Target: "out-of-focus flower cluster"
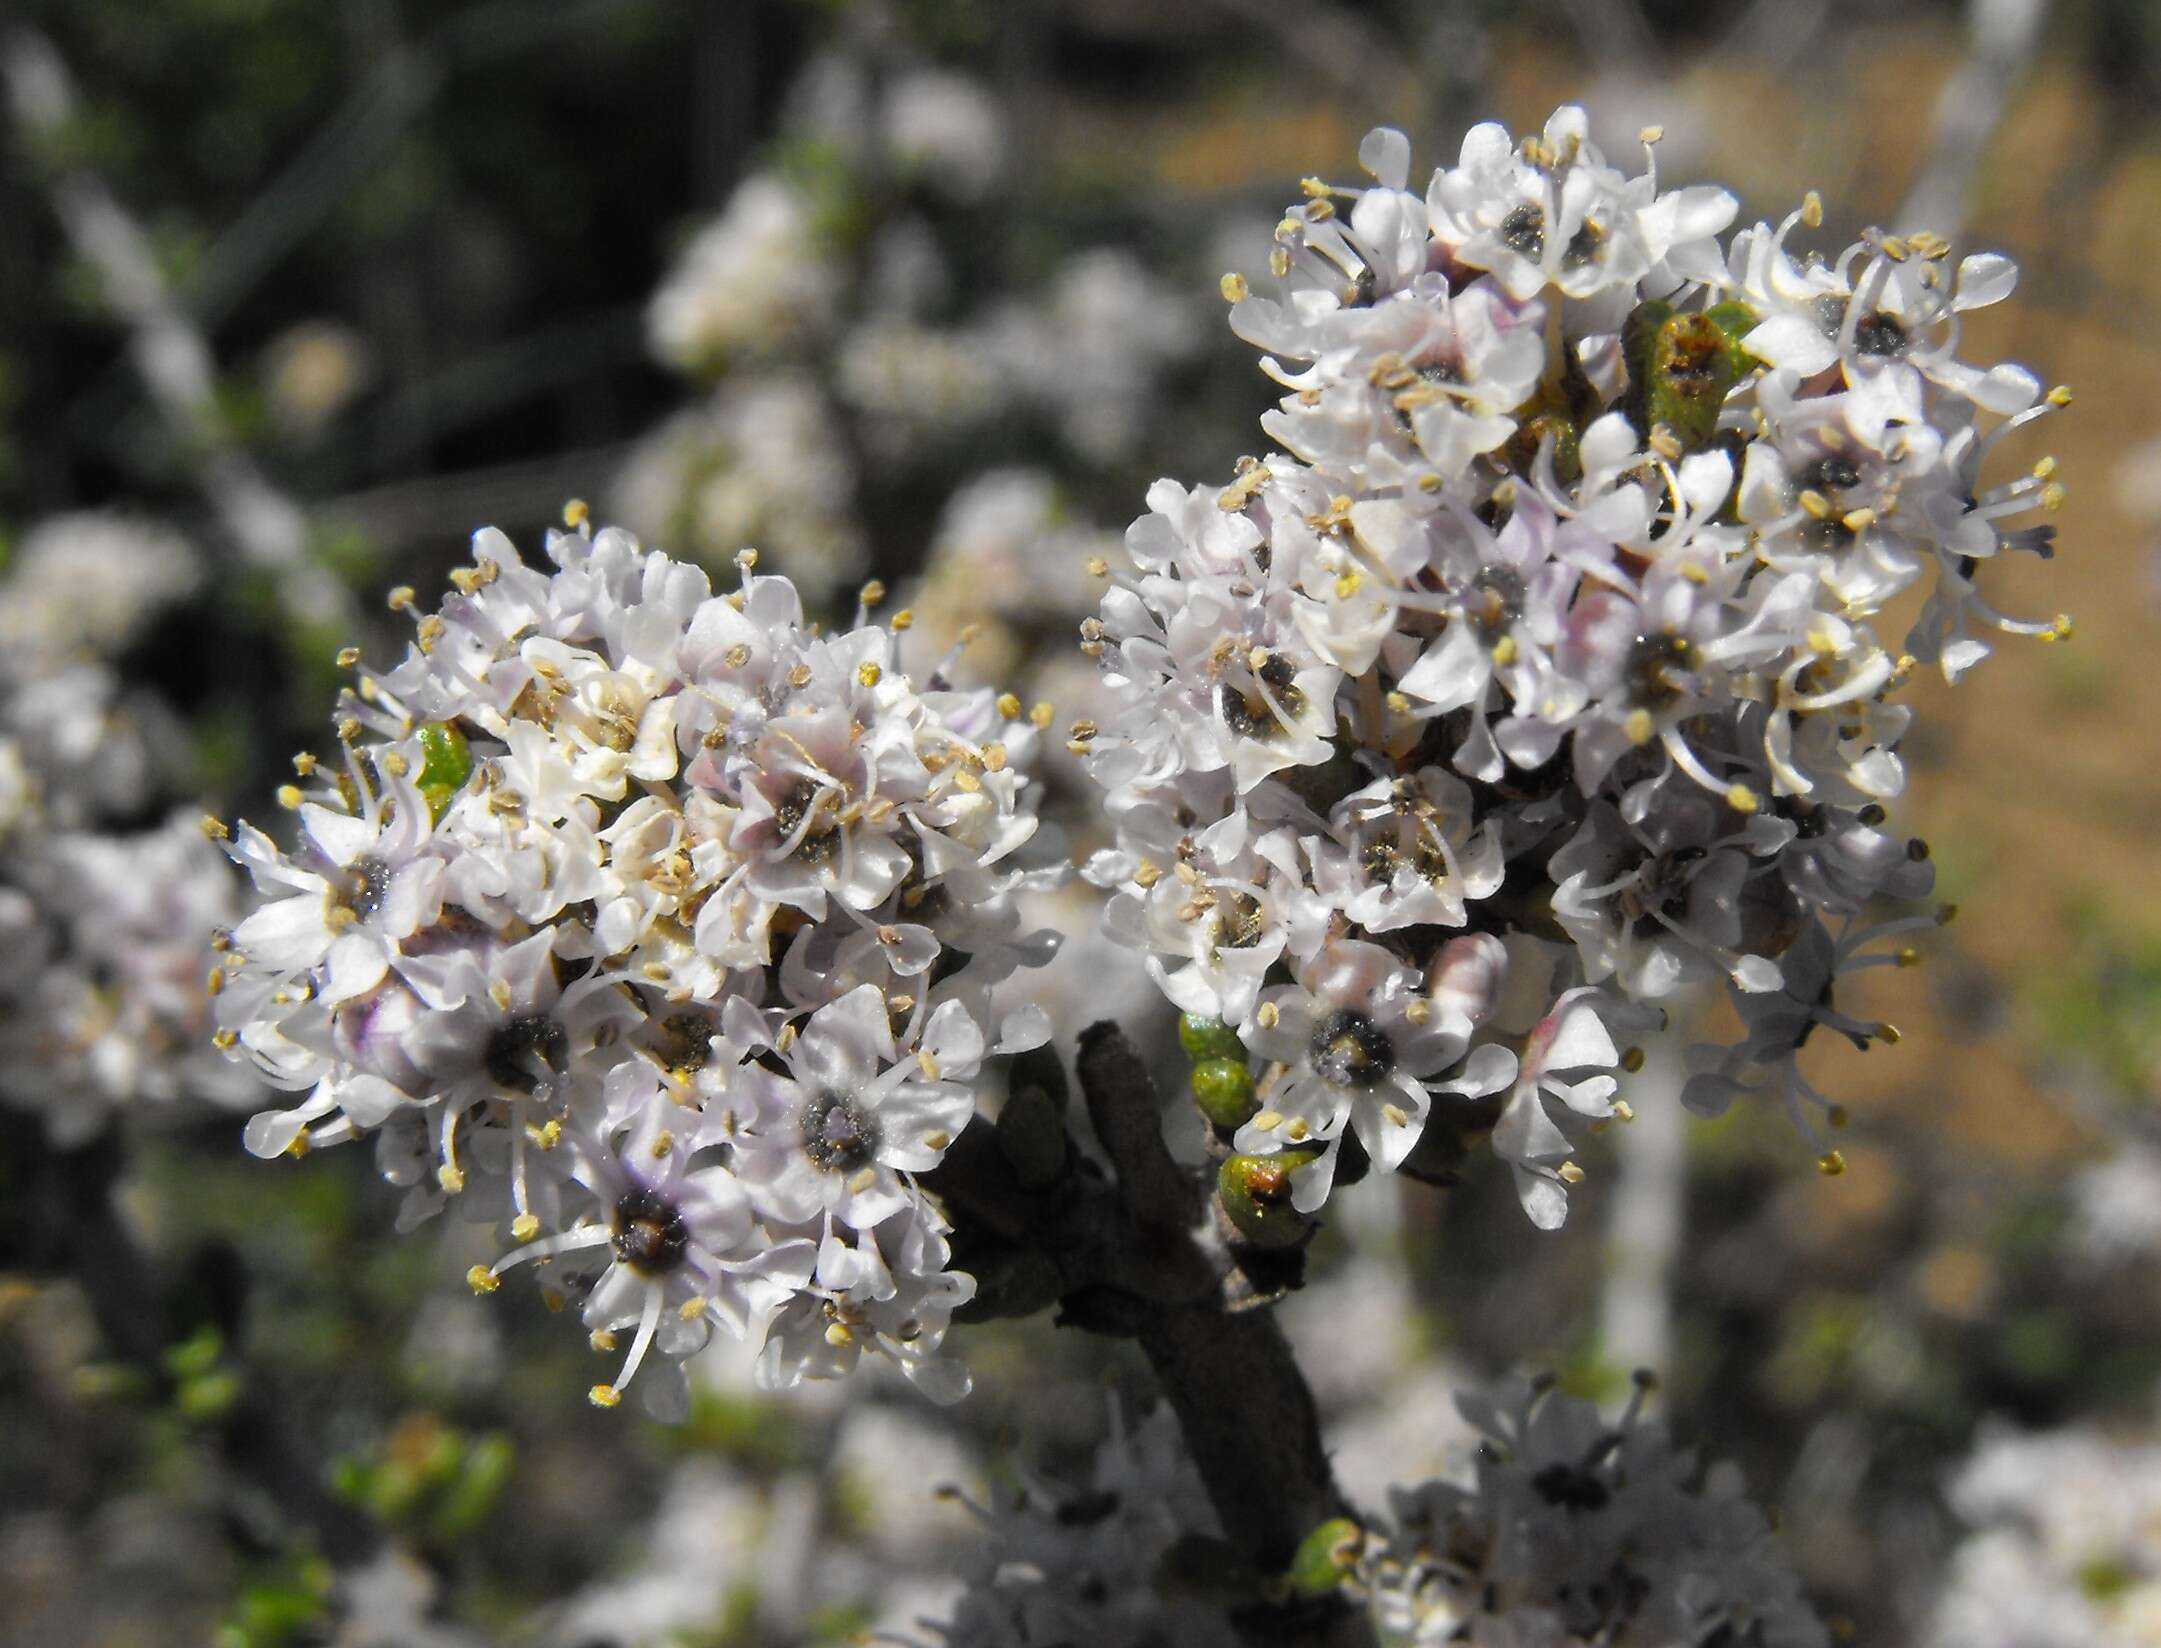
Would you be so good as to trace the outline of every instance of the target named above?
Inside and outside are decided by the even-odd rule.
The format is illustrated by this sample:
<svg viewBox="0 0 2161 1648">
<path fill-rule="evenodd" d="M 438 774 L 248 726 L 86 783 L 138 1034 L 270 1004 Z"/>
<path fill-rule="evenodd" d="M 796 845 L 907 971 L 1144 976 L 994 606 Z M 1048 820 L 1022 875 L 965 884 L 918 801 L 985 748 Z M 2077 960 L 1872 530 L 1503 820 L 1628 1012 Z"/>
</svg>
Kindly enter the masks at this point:
<svg viewBox="0 0 2161 1648">
<path fill-rule="evenodd" d="M 237 882 L 190 817 L 143 829 L 135 821 L 156 814 L 163 779 L 172 776 L 159 746 L 178 743 L 178 722 L 154 694 L 126 688 L 110 663 L 162 609 L 189 593 L 198 573 L 191 549 L 173 533 L 125 518 L 85 513 L 50 519 L 24 537 L 0 593 L 0 1099 L 42 1114 L 50 1138 L 66 1146 L 92 1138 L 126 1105 L 194 1097 L 238 1105 L 257 1093 L 254 1083 L 210 1053 L 200 934 L 238 914 Z"/>
<path fill-rule="evenodd" d="M 1887 827 L 1904 779 L 1902 686 L 1925 664 L 1956 678 L 1987 652 L 1990 629 L 2061 638 L 2068 622 L 2005 618 L 1981 597 L 1978 580 L 2003 552 L 2049 553 L 2051 529 L 2012 522 L 2061 498 L 2049 459 L 1997 486 L 1980 473 L 2003 437 L 2068 400 L 2016 366 L 1974 367 L 1959 358 L 1961 316 L 2011 292 L 2010 261 L 1874 232 L 1831 258 L 1797 247 L 1821 205 L 1732 233 L 1736 200 L 1718 187 L 1661 188 L 1646 132 L 1647 171 L 1633 178 L 1608 164 L 1571 107 L 1526 139 L 1480 125 L 1419 196 L 1402 134 L 1376 130 L 1360 151 L 1373 187 L 1308 185 L 1277 228 L 1267 280 L 1224 277 L 1232 323 L 1285 393 L 1262 425 L 1282 450 L 1216 486 L 1158 482 L 1084 640 L 1113 703 L 1073 728 L 1118 834 L 1087 872 L 1113 893 L 1108 920 L 1182 1010 L 1232 1025 L 1263 1066 L 1236 1148 L 1290 1155 L 1295 1206 L 1321 1205 L 1350 1137 L 1384 1170 L 1407 1162 L 1436 1104 L 1485 1120 L 1535 1223 L 1563 1221 L 1577 1132 L 1629 1114 L 1615 1075 L 1671 997 L 1703 980 L 1727 983 L 1744 1032 L 1733 1048 L 1700 1050 L 1685 1101 L 1714 1112 L 1748 1089 L 1774 1094 L 1803 1122 L 1841 1117 L 1796 1069 L 1798 1049 L 1820 1027 L 1865 1046 L 1894 1032 L 1840 1007 L 1836 985 L 1859 970 L 1915 959 L 1903 938 L 1946 912 L 1875 919 L 1872 904 L 1931 893 L 1926 848 Z M 1925 584 L 1902 646 L 1876 633 L 1887 606 Z"/>
<path fill-rule="evenodd" d="M 1385 1648 L 1470 1643 L 1486 1648 L 1665 1648 L 1675 1643 L 1752 1642 L 1771 1648 L 1817 1648 L 1829 1640 L 1731 1466 L 1705 1471 L 1633 1402 L 1616 1424 L 1605 1423 L 1595 1405 L 1517 1380 L 1457 1400 L 1480 1442 L 1470 1478 L 1394 1490 L 1391 1517 L 1362 1529 L 1349 1522 L 1323 1525 L 1280 1583 L 1309 1598 L 1338 1588 L 1365 1611 Z M 985 1556 L 940 1640 L 959 1648 L 1015 1648 L 1071 1642 L 1229 1642 L 1221 1582 L 1207 1584 L 1217 1522 L 1165 1413 L 1130 1434 L 1111 1437 L 1085 1490 L 1060 1494 L 1035 1484 L 987 1517 Z"/>
<path fill-rule="evenodd" d="M 1651 1648 L 1680 1643 L 1749 1642 L 1772 1648 L 1816 1648 L 1829 1640 L 1772 1540 L 1765 1516 L 1747 1499 L 1737 1470 L 1725 1465 L 1701 1472 L 1692 1453 L 1675 1448 L 1664 1427 L 1641 1418 L 1641 1396 L 1610 1426 L 1594 1405 L 1518 1381 L 1486 1394 L 1464 1394 L 1457 1405 L 1484 1439 L 1470 1484 L 1438 1482 L 1394 1494 L 1393 1530 L 1370 1540 L 1354 1577 L 1385 1648 L 1470 1643 L 1483 1648 L 1572 1648 L 1580 1643 Z"/>
<path fill-rule="evenodd" d="M 1955 1553 L 1924 1641 L 1949 1648 L 2126 1648 L 2154 1641 L 2161 1628 L 2161 1446 L 2147 1436 L 2116 1437 L 2091 1428 L 2025 1434 L 2003 1431 L 1985 1437 L 1949 1487 L 1952 1507 L 1973 1530 Z"/>
<path fill-rule="evenodd" d="M 1237 1640 L 1219 1603 L 1196 1585 L 1181 1585 L 1174 1554 L 1183 1540 L 1215 1537 L 1219 1526 L 1169 1410 L 1162 1408 L 1130 1432 L 1116 1427 L 1097 1452 L 1089 1482 L 1076 1490 L 1029 1478 L 1009 1499 L 981 1507 L 984 1547 L 950 1620 L 930 1626 L 944 1648 L 1045 1648 L 1064 1643 L 1192 1644 L 1197 1648 L 1230 1648 Z"/>
<path fill-rule="evenodd" d="M 640 442 L 617 482 L 619 513 L 636 530 L 692 554 L 720 559 L 753 542 L 814 597 L 863 574 L 884 486 L 934 487 L 978 462 L 981 439 L 1008 440 L 1017 426 L 1081 472 L 1130 456 L 1153 419 L 1162 375 L 1192 353 L 1197 334 L 1191 307 L 1130 251 L 1082 248 L 1025 290 L 1000 279 L 1001 236 L 1028 203 L 1006 160 L 1003 111 L 980 84 L 880 40 L 876 68 L 842 50 L 814 56 L 786 97 L 782 136 L 767 164 L 741 181 L 719 213 L 692 236 L 648 308 L 647 335 L 657 358 L 707 389 L 706 398 Z"/>
<path fill-rule="evenodd" d="M 807 624 L 794 586 L 742 559 L 733 591 L 613 530 L 581 529 L 550 536 L 547 568 L 527 567 L 501 533 L 483 532 L 439 611 L 419 612 L 409 590 L 391 598 L 418 621 L 407 657 L 342 696 L 333 757 L 298 756 L 291 850 L 243 823 L 226 848 L 254 877 L 265 902 L 219 943 L 220 1042 L 300 1101 L 249 1123 L 248 1147 L 265 1157 L 372 1135 L 383 1175 L 407 1188 L 400 1224 L 409 1227 L 449 1205 L 506 1227 L 515 1247 L 470 1278 L 485 1293 L 516 1267 L 534 1266 L 551 1303 L 576 1299 L 599 1348 L 628 1343 L 620 1375 L 591 1394 L 610 1407 L 655 1347 L 666 1360 L 642 1382 L 651 1408 L 681 1408 L 681 1363 L 719 1325 L 764 1344 L 757 1373 L 771 1387 L 847 1372 L 867 1353 L 888 1358 L 934 1397 L 957 1398 L 968 1380 L 939 1344 L 972 1279 L 949 1269 L 945 1222 L 916 1185 L 974 1113 L 973 1080 L 986 1056 L 1041 1042 L 1041 1013 L 993 1009 L 993 987 L 1056 943 L 1021 931 L 1014 894 L 1042 874 L 1015 865 L 1036 824 L 1025 767 L 1038 733 L 1012 700 L 904 673 L 893 633 L 866 620 L 835 633 Z"/>
</svg>

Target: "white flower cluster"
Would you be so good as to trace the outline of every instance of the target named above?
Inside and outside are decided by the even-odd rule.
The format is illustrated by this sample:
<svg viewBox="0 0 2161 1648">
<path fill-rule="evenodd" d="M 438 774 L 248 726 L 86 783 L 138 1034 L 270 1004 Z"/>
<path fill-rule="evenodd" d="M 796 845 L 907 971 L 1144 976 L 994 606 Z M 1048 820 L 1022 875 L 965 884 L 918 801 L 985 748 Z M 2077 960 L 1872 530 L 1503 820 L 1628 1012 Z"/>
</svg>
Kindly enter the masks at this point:
<svg viewBox="0 0 2161 1648">
<path fill-rule="evenodd" d="M 1564 1219 L 1574 1130 L 1628 1114 L 1613 1073 L 1666 999 L 1701 980 L 1729 981 L 1745 1039 L 1702 1059 L 1684 1097 L 1708 1111 L 1753 1088 L 1838 1118 L 1794 1067 L 1798 1047 L 1820 1025 L 1864 1045 L 1891 1032 L 1833 1005 L 1838 977 L 1914 955 L 1865 947 L 1937 920 L 1933 913 L 1867 925 L 1871 902 L 1931 892 L 1925 848 L 1885 830 L 1911 711 L 1895 695 L 1923 662 L 1955 677 L 1987 651 L 1983 628 L 2061 637 L 2068 623 L 2004 618 L 1978 595 L 1979 571 L 2006 550 L 2049 553 L 2050 528 L 2005 523 L 2061 499 L 2051 459 L 1993 488 L 1978 473 L 2004 436 L 2067 400 L 2015 366 L 1978 370 L 1957 358 L 1961 314 L 2010 292 L 2014 267 L 1987 254 L 1952 263 L 1940 237 L 1871 234 L 1830 261 L 1791 246 L 1821 205 L 1731 235 L 1732 195 L 1623 175 L 1588 141 L 1582 110 L 1564 107 L 1535 138 L 1480 125 L 1419 197 L 1402 134 L 1375 130 L 1360 150 L 1374 187 L 1309 184 L 1277 229 L 1267 290 L 1227 275 L 1232 323 L 1286 393 L 1262 423 L 1282 450 L 1215 487 L 1159 481 L 1126 541 L 1136 574 L 1116 577 L 1082 633 L 1116 707 L 1074 728 L 1118 833 L 1088 876 L 1115 891 L 1108 919 L 1181 1009 L 1233 1025 L 1266 1067 L 1240 1152 L 1300 1151 L 1293 1201 L 1308 1212 L 1326 1197 L 1346 1131 L 1386 1170 L 1410 1155 L 1435 1099 L 1499 1107 L 1493 1137 L 1538 1225 Z M 1872 627 L 1889 603 L 1926 579 L 1931 587 L 1901 651 Z"/>
<path fill-rule="evenodd" d="M 24 537 L 0 593 L 0 1101 L 42 1115 L 48 1136 L 61 1145 L 82 1144 L 130 1104 L 196 1098 L 243 1105 L 257 1086 L 211 1053 L 199 935 L 238 911 L 236 879 L 191 820 L 181 818 L 147 829 L 127 827 L 155 806 L 160 777 L 157 745 L 177 742 L 169 710 L 146 694 L 127 694 L 108 662 L 159 610 L 189 592 L 199 572 L 188 544 L 165 530 L 117 516 L 81 514 L 50 518 Z"/>
<path fill-rule="evenodd" d="M 1172 1557 L 1183 1539 L 1215 1536 L 1219 1527 L 1170 1411 L 1165 1407 L 1130 1432 L 1117 1424 L 1096 1455 L 1088 1484 L 1069 1490 L 1028 1476 L 1010 1500 L 979 1509 L 984 1525 L 984 1549 L 949 1620 L 928 1625 L 943 1648 L 1057 1648 L 1067 1644 L 1177 1644 L 1184 1648 L 1230 1648 L 1241 1639 L 1231 1628 L 1219 1601 L 1197 1586 L 1180 1587 Z"/>
<path fill-rule="evenodd" d="M 1641 1392 L 1616 1424 L 1605 1424 L 1595 1405 L 1518 1381 L 1487 1394 L 1458 1396 L 1458 1408 L 1485 1438 L 1470 1485 L 1439 1482 L 1394 1493 L 1394 1531 L 1369 1540 L 1354 1577 L 1384 1648 L 1432 1648 L 1456 1642 L 1482 1648 L 1677 1648 L 1681 1644 L 1749 1643 L 1768 1648 L 1821 1648 L 1830 1641 L 1731 1465 L 1699 1473 L 1693 1454 L 1676 1449 L 1662 1426 L 1641 1419 Z"/>
<path fill-rule="evenodd" d="M 678 1359 L 704 1344 L 714 1323 L 764 1342 L 758 1376 L 771 1387 L 845 1372 L 872 1351 L 940 1399 L 958 1398 L 968 1380 L 939 1344 L 972 1279 L 948 1269 L 947 1226 L 916 1183 L 973 1115 L 972 1080 L 986 1056 L 1040 1043 L 1041 1013 L 994 1018 L 992 987 L 1048 954 L 1049 935 L 1022 936 L 1013 898 L 1032 877 L 1013 863 L 1037 824 L 1024 768 L 1037 733 L 1012 700 L 906 677 L 891 632 L 863 621 L 836 634 L 806 623 L 795 587 L 741 559 L 740 587 L 715 595 L 703 571 L 584 527 L 549 537 L 549 568 L 527 567 L 500 532 L 476 534 L 473 561 L 394 670 L 362 673 L 339 707 L 337 758 L 298 757 L 293 850 L 242 824 L 227 845 L 266 900 L 224 940 L 216 974 L 225 1046 L 303 1100 L 250 1122 L 248 1147 L 266 1157 L 372 1134 L 385 1177 L 409 1187 L 400 1222 L 408 1227 L 456 1199 L 474 1218 L 503 1221 L 516 1247 L 470 1278 L 485 1293 L 513 1266 L 546 1264 L 551 1298 L 579 1297 L 597 1345 L 630 1336 L 622 1372 L 592 1396 L 612 1406 L 652 1348 Z M 643 1383 L 657 1412 L 683 1403 L 679 1362 Z"/>
<path fill-rule="evenodd" d="M 2028 1434 L 2004 1430 L 1985 1437 L 1949 1487 L 1950 1504 L 1973 1531 L 1955 1553 L 1923 1641 L 1933 1648 L 2130 1648 L 2161 1640 L 2161 1445 L 2150 1434 L 2121 1437 L 2077 1428 Z"/>
</svg>

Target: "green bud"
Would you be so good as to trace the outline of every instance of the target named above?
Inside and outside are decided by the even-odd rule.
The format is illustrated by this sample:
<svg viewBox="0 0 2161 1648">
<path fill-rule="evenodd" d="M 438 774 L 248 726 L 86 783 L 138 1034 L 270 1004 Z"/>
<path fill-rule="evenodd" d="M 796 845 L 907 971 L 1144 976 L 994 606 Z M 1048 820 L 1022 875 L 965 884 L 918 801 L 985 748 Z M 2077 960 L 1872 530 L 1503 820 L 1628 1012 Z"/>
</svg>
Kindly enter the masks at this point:
<svg viewBox="0 0 2161 1648">
<path fill-rule="evenodd" d="M 1649 385 L 1654 375 L 1654 352 L 1659 329 L 1674 313 L 1671 304 L 1653 300 L 1639 304 L 1624 320 L 1621 336 L 1621 348 L 1629 382 L 1622 405 L 1632 424 L 1642 433 L 1648 433 L 1647 397 Z"/>
<path fill-rule="evenodd" d="M 1211 1124 L 1220 1129 L 1234 1130 L 1251 1117 L 1258 1108 L 1253 1077 L 1244 1059 L 1240 1057 L 1207 1058 L 1194 1066 L 1191 1076 L 1192 1091 L 1196 1104 Z"/>
<path fill-rule="evenodd" d="M 1044 1190 L 1059 1180 L 1067 1165 L 1068 1145 L 1061 1107 L 1041 1087 L 1031 1086 L 1010 1092 L 995 1124 L 995 1136 L 1001 1151 L 1023 1189 Z"/>
<path fill-rule="evenodd" d="M 1721 407 L 1739 376 L 1727 336 L 1707 314 L 1670 315 L 1659 325 L 1652 344 L 1644 405 L 1651 431 L 1665 425 L 1687 451 L 1698 451 L 1710 443 Z"/>
<path fill-rule="evenodd" d="M 1565 484 L 1581 479 L 1580 430 L 1573 418 L 1563 411 L 1547 410 L 1536 413 L 1523 422 L 1509 444 L 1508 457 L 1514 466 L 1528 475 L 1539 451 L 1549 438 L 1553 446 L 1553 465 L 1555 478 Z"/>
<path fill-rule="evenodd" d="M 1285 1575 L 1291 1594 L 1301 1598 L 1319 1598 L 1333 1592 L 1352 1571 L 1362 1550 L 1364 1534 L 1359 1524 L 1347 1518 L 1334 1518 L 1315 1527 L 1300 1544 Z"/>
<path fill-rule="evenodd" d="M 417 778 L 418 787 L 428 802 L 432 819 L 439 821 L 451 802 L 470 777 L 473 763 L 467 740 L 454 724 L 443 722 L 428 722 L 421 726 L 418 734 L 423 756 L 422 766 Z"/>
<path fill-rule="evenodd" d="M 1303 1241 L 1312 1228 L 1312 1220 L 1291 1206 L 1291 1175 L 1297 1169 L 1317 1159 L 1317 1150 L 1287 1150 L 1271 1156 L 1235 1154 L 1225 1159 L 1218 1173 L 1218 1193 L 1221 1204 L 1242 1238 L 1256 1248 L 1287 1249 Z"/>
<path fill-rule="evenodd" d="M 1235 1031 L 1223 1021 L 1188 1013 L 1180 1016 L 1179 1039 L 1188 1057 L 1196 1064 L 1213 1059 L 1233 1058 L 1243 1060 L 1247 1051 Z"/>
</svg>

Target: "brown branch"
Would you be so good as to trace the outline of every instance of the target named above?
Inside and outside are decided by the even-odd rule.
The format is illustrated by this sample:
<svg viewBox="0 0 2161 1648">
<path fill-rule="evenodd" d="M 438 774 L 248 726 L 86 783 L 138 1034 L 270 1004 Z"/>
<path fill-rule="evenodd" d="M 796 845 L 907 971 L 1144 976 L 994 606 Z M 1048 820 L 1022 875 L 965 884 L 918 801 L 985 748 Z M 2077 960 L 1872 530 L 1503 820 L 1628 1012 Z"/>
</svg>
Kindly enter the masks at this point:
<svg viewBox="0 0 2161 1648">
<path fill-rule="evenodd" d="M 1209 1277 L 1211 1285 L 1181 1301 L 1156 1304 L 1137 1313 L 1137 1337 L 1178 1419 L 1228 1538 L 1264 1571 L 1279 1571 L 1314 1525 L 1346 1511 L 1323 1448 L 1315 1403 L 1272 1311 L 1227 1308 L 1243 1282 L 1241 1266 L 1213 1230 L 1206 1183 L 1178 1166 L 1165 1146 L 1156 1091 L 1144 1065 L 1115 1023 L 1090 1026 L 1079 1039 L 1078 1074 L 1090 1118 L 1118 1176 L 1120 1201 L 1129 1220 L 1165 1272 Z"/>
</svg>

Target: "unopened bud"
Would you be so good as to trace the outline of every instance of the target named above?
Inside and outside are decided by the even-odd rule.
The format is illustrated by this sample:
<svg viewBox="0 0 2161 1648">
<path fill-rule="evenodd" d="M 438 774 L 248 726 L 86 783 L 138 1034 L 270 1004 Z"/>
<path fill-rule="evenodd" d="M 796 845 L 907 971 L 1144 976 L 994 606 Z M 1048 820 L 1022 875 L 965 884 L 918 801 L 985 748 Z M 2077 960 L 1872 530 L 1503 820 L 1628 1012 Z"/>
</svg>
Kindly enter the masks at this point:
<svg viewBox="0 0 2161 1648">
<path fill-rule="evenodd" d="M 1191 1077 L 1192 1092 L 1197 1106 L 1213 1126 L 1226 1131 L 1234 1130 L 1248 1120 L 1258 1108 L 1254 1080 L 1244 1057 L 1207 1058 L 1194 1065 Z"/>
<path fill-rule="evenodd" d="M 1225 1159 L 1218 1172 L 1218 1198 L 1241 1239 L 1258 1248 L 1285 1249 L 1299 1245 L 1312 1229 L 1312 1221 L 1292 1205 L 1292 1174 L 1318 1158 L 1317 1150 L 1289 1150 L 1267 1156 L 1235 1154 Z"/>
</svg>

